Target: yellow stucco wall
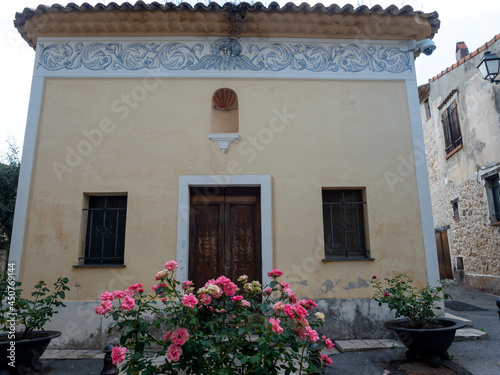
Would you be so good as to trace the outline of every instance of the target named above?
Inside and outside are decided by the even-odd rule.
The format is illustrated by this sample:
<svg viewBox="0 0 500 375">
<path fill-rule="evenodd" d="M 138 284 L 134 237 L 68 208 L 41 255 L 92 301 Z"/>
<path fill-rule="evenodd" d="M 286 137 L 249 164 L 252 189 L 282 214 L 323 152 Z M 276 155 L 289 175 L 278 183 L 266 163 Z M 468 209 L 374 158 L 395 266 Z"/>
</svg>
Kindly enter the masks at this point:
<svg viewBox="0 0 500 375">
<path fill-rule="evenodd" d="M 373 290 L 367 287 L 372 275 L 388 276 L 396 272 L 410 272 L 419 280 L 427 280 L 416 179 L 413 171 L 391 188 L 383 173 L 397 174 L 403 159 L 409 160 L 412 146 L 405 82 L 396 81 L 355 81 L 215 79 L 46 79 L 31 191 L 26 238 L 21 273 L 23 284 L 29 287 L 39 278 L 52 283 L 56 274 L 70 277 L 70 300 L 96 300 L 102 291 L 120 289 L 139 281 L 151 286 L 155 274 L 167 259 L 175 259 L 176 249 L 178 175 L 243 174 L 265 174 L 273 177 L 274 266 L 290 275 L 284 281 L 307 281 L 294 286 L 297 294 L 313 298 L 370 298 Z M 366 187 L 369 245 L 374 261 L 323 262 L 323 237 L 321 187 Z M 82 252 L 83 237 L 82 214 L 84 193 L 126 192 L 128 196 L 125 260 L 126 268 L 73 268 Z M 239 101 L 239 133 L 241 140 L 231 145 L 227 154 L 221 152 L 216 142 L 209 140 L 212 92 L 222 87 L 228 87 L 236 91 Z M 95 144 L 90 147 L 82 131 L 93 134 Z M 66 159 L 71 150 L 80 152 L 83 157 Z M 290 114 L 286 125 L 275 113 Z M 260 137 L 258 147 L 250 145 L 250 137 Z M 100 126 L 101 139 L 96 135 Z"/>
</svg>

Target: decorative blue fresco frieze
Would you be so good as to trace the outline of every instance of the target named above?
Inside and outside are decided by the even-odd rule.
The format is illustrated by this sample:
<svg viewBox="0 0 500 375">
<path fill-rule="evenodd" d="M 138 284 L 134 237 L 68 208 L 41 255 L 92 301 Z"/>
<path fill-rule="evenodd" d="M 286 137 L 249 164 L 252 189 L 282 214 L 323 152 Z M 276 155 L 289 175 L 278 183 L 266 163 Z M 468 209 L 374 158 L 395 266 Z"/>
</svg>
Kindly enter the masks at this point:
<svg viewBox="0 0 500 375">
<path fill-rule="evenodd" d="M 349 44 L 303 43 L 281 43 L 240 42 L 229 38 L 219 38 L 211 43 L 208 49 L 201 43 L 165 42 L 94 42 L 38 43 L 39 52 L 37 68 L 52 71 L 85 69 L 91 71 L 122 70 L 135 71 L 143 69 L 164 69 L 170 71 L 186 70 L 191 71 L 262 71 L 277 72 L 285 70 L 315 72 L 345 72 L 356 73 L 365 71 L 376 72 L 401 73 L 413 70 L 409 54 L 395 47 Z"/>
</svg>

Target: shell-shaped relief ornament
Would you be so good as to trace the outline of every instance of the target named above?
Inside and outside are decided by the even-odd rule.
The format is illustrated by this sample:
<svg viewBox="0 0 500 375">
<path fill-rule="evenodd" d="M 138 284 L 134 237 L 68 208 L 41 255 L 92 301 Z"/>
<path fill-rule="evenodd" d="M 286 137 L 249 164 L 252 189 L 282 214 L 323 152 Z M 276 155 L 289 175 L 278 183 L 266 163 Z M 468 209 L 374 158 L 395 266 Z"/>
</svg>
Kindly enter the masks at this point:
<svg viewBox="0 0 500 375">
<path fill-rule="evenodd" d="M 228 88 L 221 88 L 216 91 L 213 95 L 212 101 L 212 105 L 214 109 L 225 111 L 228 111 L 236 109 L 238 105 L 238 101 L 236 93 L 232 90 Z"/>
</svg>

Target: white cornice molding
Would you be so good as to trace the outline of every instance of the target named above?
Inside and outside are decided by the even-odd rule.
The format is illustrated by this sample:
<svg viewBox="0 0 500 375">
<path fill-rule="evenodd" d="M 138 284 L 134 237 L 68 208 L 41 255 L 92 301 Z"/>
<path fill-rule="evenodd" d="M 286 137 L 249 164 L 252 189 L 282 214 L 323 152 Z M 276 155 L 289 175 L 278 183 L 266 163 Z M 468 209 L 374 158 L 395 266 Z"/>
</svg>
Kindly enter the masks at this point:
<svg viewBox="0 0 500 375">
<path fill-rule="evenodd" d="M 400 47 L 401 43 L 397 41 L 322 40 L 308 39 L 272 39 L 242 38 L 240 41 L 228 38 L 205 37 L 201 38 L 173 37 L 165 38 L 157 37 L 143 38 L 39 38 L 34 72 L 34 76 L 55 77 L 169 77 L 264 78 L 305 79 L 393 79 L 401 80 L 414 78 L 413 54 Z"/>
</svg>

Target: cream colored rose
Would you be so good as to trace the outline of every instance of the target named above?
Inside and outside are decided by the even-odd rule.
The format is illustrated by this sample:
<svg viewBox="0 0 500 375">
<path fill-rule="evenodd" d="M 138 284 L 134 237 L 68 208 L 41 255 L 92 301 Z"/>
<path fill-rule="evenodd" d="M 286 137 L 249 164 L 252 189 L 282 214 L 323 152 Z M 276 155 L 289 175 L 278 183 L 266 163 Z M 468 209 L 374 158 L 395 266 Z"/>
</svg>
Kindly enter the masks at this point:
<svg viewBox="0 0 500 375">
<path fill-rule="evenodd" d="M 316 312 L 315 314 L 316 318 L 322 322 L 326 321 L 325 320 L 325 316 L 324 314 L 320 312 Z"/>
</svg>

